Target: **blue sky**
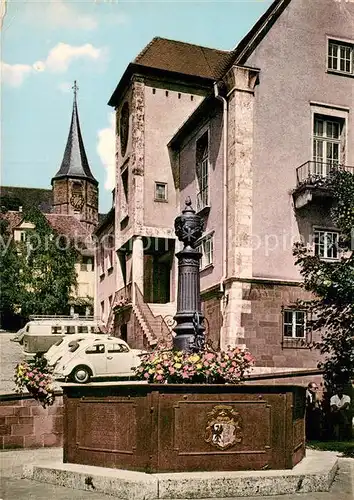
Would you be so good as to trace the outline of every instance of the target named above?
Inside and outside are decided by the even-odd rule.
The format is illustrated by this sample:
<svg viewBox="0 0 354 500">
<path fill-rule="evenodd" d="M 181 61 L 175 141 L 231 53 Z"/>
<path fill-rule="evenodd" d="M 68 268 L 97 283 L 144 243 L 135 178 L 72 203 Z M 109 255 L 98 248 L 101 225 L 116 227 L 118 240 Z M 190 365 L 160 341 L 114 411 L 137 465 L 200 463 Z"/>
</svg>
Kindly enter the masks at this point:
<svg viewBox="0 0 354 500">
<path fill-rule="evenodd" d="M 8 0 L 2 28 L 2 75 L 1 132 L 2 137 L 1 184 L 34 187 L 50 187 L 50 180 L 59 168 L 65 148 L 72 110 L 72 84 L 76 78 L 79 87 L 78 98 L 79 113 L 83 137 L 91 169 L 100 184 L 100 212 L 106 212 L 110 209 L 113 168 L 112 113 L 107 103 L 127 65 L 155 35 L 226 50 L 232 49 L 270 5 L 272 0 L 193 1 L 189 0 L 162 1 L 102 0 Z"/>
</svg>

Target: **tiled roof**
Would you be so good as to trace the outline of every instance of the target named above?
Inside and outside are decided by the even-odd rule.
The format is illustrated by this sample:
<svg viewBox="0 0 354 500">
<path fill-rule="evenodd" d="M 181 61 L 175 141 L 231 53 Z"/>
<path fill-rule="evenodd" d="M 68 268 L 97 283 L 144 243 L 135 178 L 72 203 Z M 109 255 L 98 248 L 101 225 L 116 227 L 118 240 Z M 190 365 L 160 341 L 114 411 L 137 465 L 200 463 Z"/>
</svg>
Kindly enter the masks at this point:
<svg viewBox="0 0 354 500">
<path fill-rule="evenodd" d="M 80 221 L 74 215 L 56 214 L 44 214 L 51 227 L 60 234 L 73 238 L 77 238 L 81 241 L 86 238 L 90 238 L 90 233 Z M 24 215 L 22 212 L 14 211 L 9 211 L 0 214 L 0 218 L 7 220 L 9 223 L 9 229 L 13 230 L 20 225 L 23 219 Z"/>
<path fill-rule="evenodd" d="M 74 99 L 71 123 L 69 133 L 62 163 L 59 170 L 53 178 L 52 180 L 65 177 L 82 178 L 88 178 L 95 183 L 98 184 L 91 171 L 89 166 L 81 133 L 76 100 L 76 96 Z"/>
<path fill-rule="evenodd" d="M 22 206 L 24 210 L 29 209 L 34 207 L 38 208 L 43 212 L 49 213 L 51 210 L 53 202 L 52 189 L 44 189 L 10 186 L 1 186 L 0 188 L 1 206 L 4 206 L 8 210 L 12 210 L 17 211 Z"/>
<path fill-rule="evenodd" d="M 72 215 L 58 214 L 44 214 L 52 228 L 60 234 L 65 235 L 69 237 L 73 237 L 84 238 L 89 237 L 90 233 L 76 217 Z"/>
<path fill-rule="evenodd" d="M 211 79 L 217 79 L 219 73 L 218 68 L 229 60 L 230 56 L 230 52 L 215 49 L 178 41 L 155 37 L 142 51 L 135 59 L 134 63 L 142 66 L 190 75 Z"/>
<path fill-rule="evenodd" d="M 16 211 L 8 211 L 4 213 L 0 213 L 0 219 L 6 220 L 8 223 L 8 230 L 11 231 L 21 223 L 23 216 L 24 215 L 20 212 Z"/>
</svg>

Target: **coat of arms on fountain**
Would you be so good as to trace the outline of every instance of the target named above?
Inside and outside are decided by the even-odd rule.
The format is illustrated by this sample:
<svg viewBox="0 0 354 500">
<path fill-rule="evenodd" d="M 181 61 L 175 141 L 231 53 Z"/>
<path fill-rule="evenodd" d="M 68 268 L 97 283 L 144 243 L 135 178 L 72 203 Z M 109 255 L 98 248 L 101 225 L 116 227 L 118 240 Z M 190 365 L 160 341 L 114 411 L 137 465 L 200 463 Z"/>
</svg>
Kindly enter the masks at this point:
<svg viewBox="0 0 354 500">
<path fill-rule="evenodd" d="M 205 441 L 222 450 L 225 450 L 242 441 L 243 436 L 242 431 L 242 421 L 240 415 L 231 406 L 223 405 L 216 405 L 208 415 L 209 419 L 207 423 L 205 434 Z"/>
<path fill-rule="evenodd" d="M 183 215 L 176 218 L 175 223 L 175 233 L 179 240 L 183 242 L 186 248 L 187 247 L 195 248 L 195 243 L 201 236 L 203 232 L 203 220 L 200 216 L 196 214 L 191 205 L 191 200 L 188 196 L 185 202 L 186 206 L 182 212 Z"/>
</svg>

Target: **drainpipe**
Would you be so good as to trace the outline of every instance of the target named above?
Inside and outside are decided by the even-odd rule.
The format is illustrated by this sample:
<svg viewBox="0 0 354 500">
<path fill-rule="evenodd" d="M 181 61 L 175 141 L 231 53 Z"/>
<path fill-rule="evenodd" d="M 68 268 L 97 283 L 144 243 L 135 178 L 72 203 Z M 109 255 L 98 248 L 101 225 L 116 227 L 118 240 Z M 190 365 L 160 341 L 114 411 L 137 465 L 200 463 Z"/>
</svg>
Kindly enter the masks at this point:
<svg viewBox="0 0 354 500">
<path fill-rule="evenodd" d="M 227 149 L 228 143 L 227 139 L 228 129 L 228 111 L 227 100 L 223 96 L 219 94 L 218 84 L 215 81 L 214 86 L 214 94 L 216 99 L 220 100 L 223 104 L 223 253 L 222 276 L 220 282 L 220 292 L 224 293 L 224 282 L 226 278 L 227 272 Z"/>
</svg>

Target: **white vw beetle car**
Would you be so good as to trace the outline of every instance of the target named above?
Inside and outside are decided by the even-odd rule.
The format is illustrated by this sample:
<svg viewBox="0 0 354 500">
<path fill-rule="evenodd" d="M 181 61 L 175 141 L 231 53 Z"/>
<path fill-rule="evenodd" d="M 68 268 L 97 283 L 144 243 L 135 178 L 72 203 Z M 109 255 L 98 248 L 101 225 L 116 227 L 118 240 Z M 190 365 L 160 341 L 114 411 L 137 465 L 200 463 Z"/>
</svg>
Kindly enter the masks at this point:
<svg viewBox="0 0 354 500">
<path fill-rule="evenodd" d="M 131 348 L 122 340 L 117 338 L 111 337 L 110 338 L 93 340 L 83 340 L 73 352 L 68 351 L 59 359 L 54 368 L 54 378 L 59 379 L 70 380 L 77 383 L 87 383 L 93 377 L 133 377 L 135 368 L 140 364 L 140 355 L 146 352 Z"/>
<path fill-rule="evenodd" d="M 73 334 L 68 337 L 64 337 L 59 340 L 53 345 L 49 349 L 44 355 L 45 360 L 46 359 L 49 366 L 54 366 L 60 359 L 64 355 L 68 352 L 75 352 L 78 348 L 79 344 L 83 341 L 87 341 L 88 337 L 88 334 Z M 101 334 L 89 334 L 91 341 L 96 340 L 115 339 L 107 335 Z"/>
</svg>

